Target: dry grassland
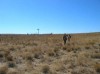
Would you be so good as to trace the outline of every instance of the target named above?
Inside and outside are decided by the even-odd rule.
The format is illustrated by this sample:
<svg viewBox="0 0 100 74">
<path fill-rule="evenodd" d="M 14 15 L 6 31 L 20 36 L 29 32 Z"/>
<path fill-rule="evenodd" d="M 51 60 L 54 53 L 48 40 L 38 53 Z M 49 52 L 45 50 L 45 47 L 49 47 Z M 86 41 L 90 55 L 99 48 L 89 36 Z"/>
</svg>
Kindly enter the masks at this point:
<svg viewBox="0 0 100 74">
<path fill-rule="evenodd" d="M 66 42 L 68 43 L 65 45 L 63 45 L 63 41 L 62 39 L 63 35 L 1 35 L 0 38 L 0 74 L 100 74 L 100 33 L 92 33 L 88 34 L 71 34 L 72 38 L 70 42 Z"/>
</svg>

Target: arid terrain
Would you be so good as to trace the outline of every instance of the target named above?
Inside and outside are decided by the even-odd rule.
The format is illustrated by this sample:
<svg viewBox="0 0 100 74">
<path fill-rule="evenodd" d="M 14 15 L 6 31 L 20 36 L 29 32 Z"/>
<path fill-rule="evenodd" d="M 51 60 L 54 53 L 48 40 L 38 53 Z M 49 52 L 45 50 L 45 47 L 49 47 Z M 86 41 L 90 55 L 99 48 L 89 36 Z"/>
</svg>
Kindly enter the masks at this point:
<svg viewBox="0 0 100 74">
<path fill-rule="evenodd" d="M 85 34 L 71 34 L 72 37 L 70 42 L 66 42 L 68 43 L 65 45 L 63 43 L 63 38 L 62 40 L 63 35 L 61 34 L 57 34 L 39 35 L 0 35 L 0 74 L 100 74 L 100 33 L 89 33 Z"/>
</svg>

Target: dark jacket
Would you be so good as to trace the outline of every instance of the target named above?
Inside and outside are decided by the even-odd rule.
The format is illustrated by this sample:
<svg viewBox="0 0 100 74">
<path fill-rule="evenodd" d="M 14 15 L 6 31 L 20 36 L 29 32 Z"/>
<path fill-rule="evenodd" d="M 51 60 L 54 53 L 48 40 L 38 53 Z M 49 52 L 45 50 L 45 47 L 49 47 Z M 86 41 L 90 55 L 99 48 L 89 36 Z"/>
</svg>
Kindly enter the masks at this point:
<svg viewBox="0 0 100 74">
<path fill-rule="evenodd" d="M 64 35 L 63 38 L 63 40 L 67 40 L 67 35 Z"/>
</svg>

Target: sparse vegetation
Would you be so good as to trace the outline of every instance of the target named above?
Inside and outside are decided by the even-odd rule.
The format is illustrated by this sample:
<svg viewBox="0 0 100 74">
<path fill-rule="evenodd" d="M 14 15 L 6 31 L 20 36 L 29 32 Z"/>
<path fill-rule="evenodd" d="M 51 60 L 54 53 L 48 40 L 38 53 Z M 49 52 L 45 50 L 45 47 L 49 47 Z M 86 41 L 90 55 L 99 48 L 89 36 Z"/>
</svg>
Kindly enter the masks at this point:
<svg viewBox="0 0 100 74">
<path fill-rule="evenodd" d="M 71 41 L 69 43 L 68 41 L 66 45 L 63 45 L 63 41 L 62 39 L 63 35 L 54 35 L 56 34 L 50 35 L 13 35 L 1 35 L 0 38 L 0 74 L 99 74 L 100 72 L 100 33 L 95 33 L 93 34 L 73 34 L 72 37 Z"/>
</svg>

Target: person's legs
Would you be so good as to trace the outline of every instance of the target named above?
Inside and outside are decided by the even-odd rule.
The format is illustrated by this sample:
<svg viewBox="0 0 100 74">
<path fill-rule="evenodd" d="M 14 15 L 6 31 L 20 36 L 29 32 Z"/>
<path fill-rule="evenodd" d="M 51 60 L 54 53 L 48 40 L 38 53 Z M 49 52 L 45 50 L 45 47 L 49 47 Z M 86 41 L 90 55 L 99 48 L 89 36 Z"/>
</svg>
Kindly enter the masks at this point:
<svg viewBox="0 0 100 74">
<path fill-rule="evenodd" d="M 69 41 L 70 43 L 70 38 L 68 39 Z"/>
<path fill-rule="evenodd" d="M 66 44 L 66 40 L 64 40 L 64 46 Z"/>
<path fill-rule="evenodd" d="M 68 39 L 69 43 L 70 41 L 70 36 Z"/>
</svg>

